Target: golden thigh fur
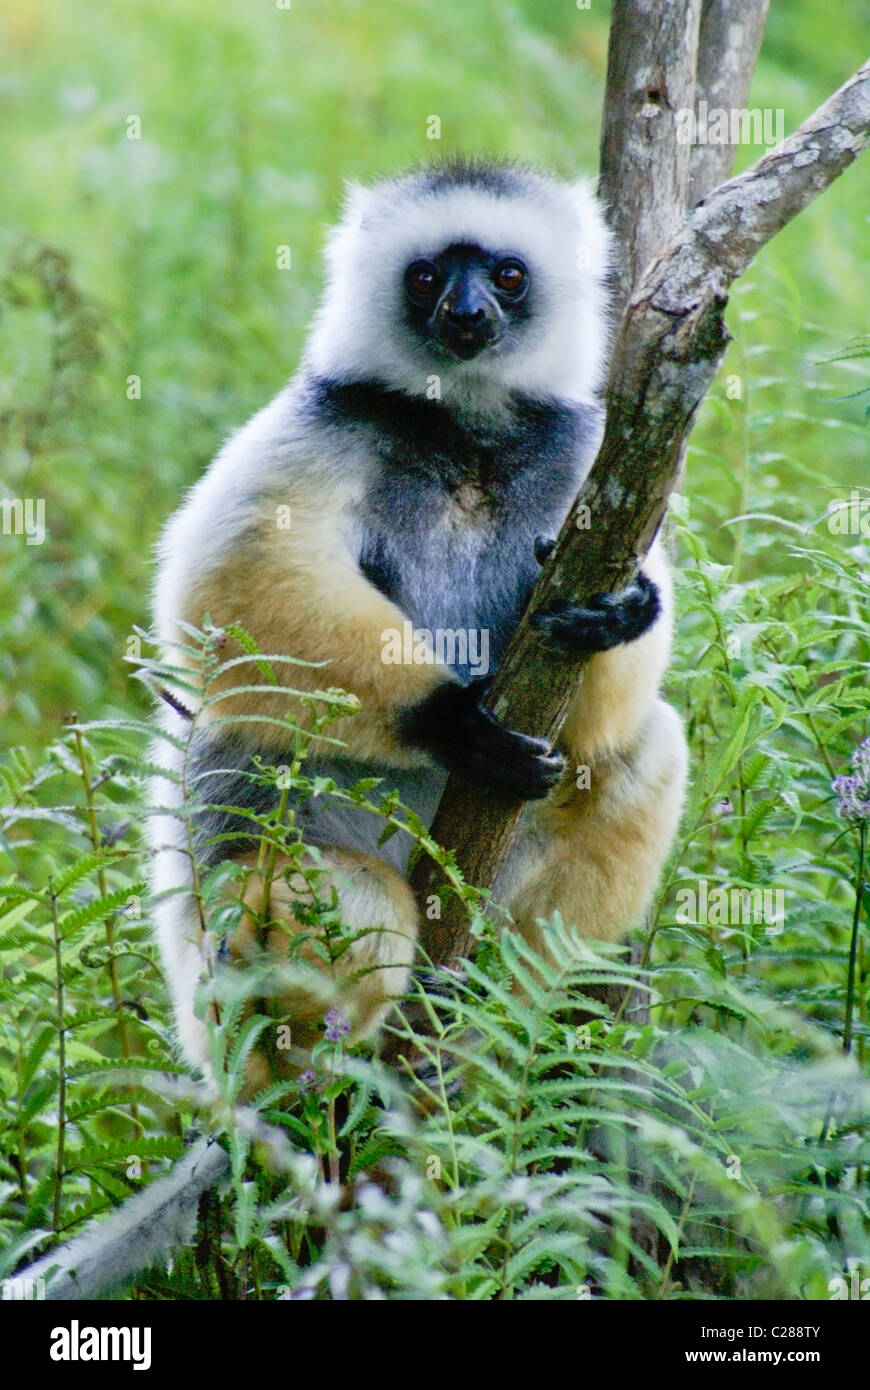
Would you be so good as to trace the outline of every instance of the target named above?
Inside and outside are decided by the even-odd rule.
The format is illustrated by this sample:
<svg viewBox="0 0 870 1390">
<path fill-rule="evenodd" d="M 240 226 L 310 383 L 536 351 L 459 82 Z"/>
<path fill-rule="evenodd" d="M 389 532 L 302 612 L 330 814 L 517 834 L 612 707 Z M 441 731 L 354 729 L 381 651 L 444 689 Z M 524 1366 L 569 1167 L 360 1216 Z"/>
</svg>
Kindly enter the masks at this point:
<svg viewBox="0 0 870 1390">
<path fill-rule="evenodd" d="M 675 711 L 663 701 L 655 701 L 631 751 L 603 757 L 589 765 L 588 789 L 576 786 L 576 762 L 570 764 L 558 793 L 548 802 L 528 810 L 510 868 L 496 886 L 496 899 L 510 911 L 527 940 L 541 948 L 545 945 L 536 919 L 549 919 L 556 911 L 584 937 L 614 941 L 640 922 L 652 896 L 680 816 L 687 769 L 687 750 L 681 722 Z"/>
<path fill-rule="evenodd" d="M 321 1021 L 329 1008 L 336 1007 L 350 1023 L 349 1042 L 370 1035 L 382 1021 L 392 1000 L 406 991 L 418 928 L 417 908 L 410 888 L 389 865 L 360 852 L 334 848 L 321 855 L 324 871 L 317 884 L 317 896 L 328 903 L 335 889 L 342 926 L 350 933 L 361 933 L 344 948 L 337 939 L 331 963 L 325 960 L 323 931 L 301 920 L 303 910 L 314 905 L 314 893 L 298 869 L 287 872 L 289 860 L 278 860 L 265 903 L 265 883 L 260 871 L 250 874 L 243 895 L 246 911 L 230 943 L 230 955 L 238 962 L 267 968 L 262 978 L 276 1035 L 265 1029 L 260 1050 L 249 1070 L 249 1084 L 263 1084 L 272 1072 L 285 1073 L 303 1065 L 311 1046 L 322 1036 Z M 289 1044 L 276 1045 L 279 1025 L 289 1027 Z"/>
</svg>

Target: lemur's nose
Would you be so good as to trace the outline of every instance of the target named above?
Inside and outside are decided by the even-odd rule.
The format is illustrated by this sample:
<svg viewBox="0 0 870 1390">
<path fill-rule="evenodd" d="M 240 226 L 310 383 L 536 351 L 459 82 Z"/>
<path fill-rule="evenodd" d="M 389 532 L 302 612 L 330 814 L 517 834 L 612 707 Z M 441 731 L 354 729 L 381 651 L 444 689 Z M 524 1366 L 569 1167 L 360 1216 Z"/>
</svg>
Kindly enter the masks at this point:
<svg viewBox="0 0 870 1390">
<path fill-rule="evenodd" d="M 484 308 L 479 306 L 475 309 L 451 306 L 446 310 L 446 319 L 452 325 L 459 328 L 471 328 L 476 327 L 483 323 L 486 317 Z"/>
</svg>

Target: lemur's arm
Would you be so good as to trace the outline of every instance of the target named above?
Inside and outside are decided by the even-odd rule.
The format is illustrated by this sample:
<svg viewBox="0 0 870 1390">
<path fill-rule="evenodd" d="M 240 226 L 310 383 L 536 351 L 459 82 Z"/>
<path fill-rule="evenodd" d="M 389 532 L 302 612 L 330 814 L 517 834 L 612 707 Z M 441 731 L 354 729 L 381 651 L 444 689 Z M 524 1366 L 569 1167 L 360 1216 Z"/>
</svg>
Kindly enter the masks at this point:
<svg viewBox="0 0 870 1390">
<path fill-rule="evenodd" d="M 672 607 L 671 578 L 661 543 L 655 541 L 634 583 L 620 594 L 599 595 L 586 606 L 560 605 L 532 619 L 548 647 L 568 653 L 594 653 L 584 672 L 561 733 L 560 744 L 570 755 L 589 762 L 630 748 L 645 721 L 667 665 L 671 643 Z M 553 543 L 539 537 L 535 553 L 542 563 Z"/>
<path fill-rule="evenodd" d="M 243 534 L 225 562 L 208 569 L 185 591 L 182 617 L 197 625 L 206 612 L 219 627 L 238 622 L 251 632 L 263 653 L 286 653 L 325 667 L 282 667 L 282 682 L 308 691 L 337 685 L 359 696 L 361 713 L 339 723 L 335 731 L 355 757 L 396 764 L 418 761 L 421 749 L 450 770 L 501 791 L 531 799 L 545 795 L 558 780 L 564 763 L 543 741 L 504 729 L 481 705 L 481 682 L 463 688 L 442 662 L 387 662 L 384 658 L 387 633 L 402 634 L 407 615 L 367 580 L 347 538 L 353 532 L 341 510 L 345 499 L 320 496 L 293 504 L 291 530 L 276 527 L 274 499 L 263 502 L 259 514 L 247 517 Z M 263 690 L 236 695 L 209 708 L 211 718 L 240 713 L 281 718 L 287 699 Z M 264 682 L 254 663 L 233 668 L 215 684 L 214 691 Z M 281 733 L 265 723 L 256 727 L 259 741 L 266 744 Z"/>
</svg>

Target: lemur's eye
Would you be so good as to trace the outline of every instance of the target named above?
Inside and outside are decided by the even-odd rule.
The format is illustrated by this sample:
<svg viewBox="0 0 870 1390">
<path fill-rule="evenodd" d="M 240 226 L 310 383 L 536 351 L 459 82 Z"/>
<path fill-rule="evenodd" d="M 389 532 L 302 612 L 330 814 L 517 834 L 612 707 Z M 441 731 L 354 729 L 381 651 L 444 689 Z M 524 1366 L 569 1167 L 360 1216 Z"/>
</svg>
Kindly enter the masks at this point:
<svg viewBox="0 0 870 1390">
<path fill-rule="evenodd" d="M 428 260 L 423 259 L 412 262 L 405 271 L 405 288 L 410 297 L 417 300 L 426 300 L 432 297 L 440 285 L 441 277 L 436 265 Z"/>
<path fill-rule="evenodd" d="M 493 280 L 498 289 L 507 294 L 515 295 L 526 286 L 528 277 L 527 267 L 517 258 L 511 258 L 500 261 L 493 271 Z"/>
</svg>

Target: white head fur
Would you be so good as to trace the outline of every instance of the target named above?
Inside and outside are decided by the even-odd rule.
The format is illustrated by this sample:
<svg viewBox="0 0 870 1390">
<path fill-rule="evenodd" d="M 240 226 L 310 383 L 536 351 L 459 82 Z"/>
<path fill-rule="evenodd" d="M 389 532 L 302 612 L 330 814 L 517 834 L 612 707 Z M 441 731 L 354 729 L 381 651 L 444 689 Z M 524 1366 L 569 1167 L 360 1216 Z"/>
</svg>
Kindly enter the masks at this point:
<svg viewBox="0 0 870 1390">
<path fill-rule="evenodd" d="M 444 400 L 473 409 L 499 405 L 510 392 L 591 402 L 600 388 L 608 337 L 606 281 L 610 240 L 600 204 L 588 182 L 567 183 L 521 166 L 456 161 L 380 182 L 370 187 L 349 186 L 342 218 L 325 247 L 329 278 L 305 354 L 305 366 L 318 375 L 340 380 L 373 379 L 408 394 L 424 396 L 437 375 Z M 531 272 L 531 316 L 519 334 L 468 362 L 435 360 L 407 331 L 402 317 L 403 271 L 419 257 L 431 257 L 457 242 L 520 256 Z"/>
</svg>

